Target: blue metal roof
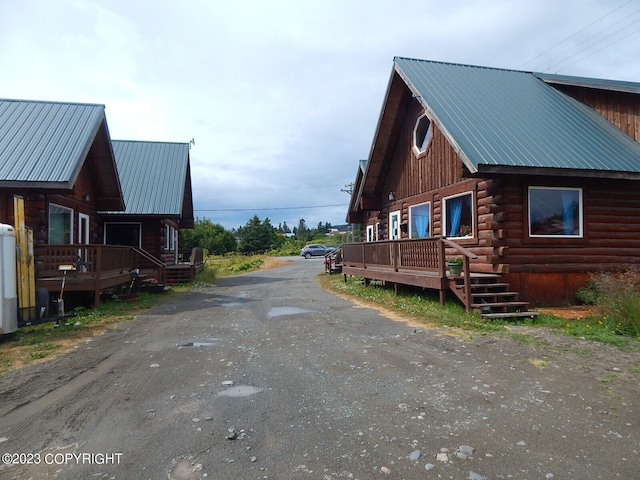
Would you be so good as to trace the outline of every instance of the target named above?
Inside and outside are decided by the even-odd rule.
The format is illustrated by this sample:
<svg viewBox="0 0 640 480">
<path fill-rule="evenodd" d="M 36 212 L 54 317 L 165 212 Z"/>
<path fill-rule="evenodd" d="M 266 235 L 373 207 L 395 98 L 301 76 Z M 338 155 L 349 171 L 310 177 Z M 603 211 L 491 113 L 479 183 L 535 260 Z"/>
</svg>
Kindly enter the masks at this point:
<svg viewBox="0 0 640 480">
<path fill-rule="evenodd" d="M 528 167 L 626 172 L 640 172 L 640 145 L 592 109 L 552 87 L 534 73 L 396 57 L 394 61 L 394 68 L 446 136 L 471 172 L 491 171 L 495 167 Z"/>
<path fill-rule="evenodd" d="M 35 182 L 42 188 L 71 188 L 92 144 L 94 138 L 102 122 L 106 122 L 104 105 L 20 100 L 0 99 L 0 184 L 5 186 Z"/>
<path fill-rule="evenodd" d="M 112 144 L 122 188 L 126 208 L 125 212 L 107 212 L 128 215 L 158 215 L 168 217 L 178 217 L 182 215 L 189 168 L 189 143 L 179 143 L 131 141 L 112 140 Z"/>
</svg>

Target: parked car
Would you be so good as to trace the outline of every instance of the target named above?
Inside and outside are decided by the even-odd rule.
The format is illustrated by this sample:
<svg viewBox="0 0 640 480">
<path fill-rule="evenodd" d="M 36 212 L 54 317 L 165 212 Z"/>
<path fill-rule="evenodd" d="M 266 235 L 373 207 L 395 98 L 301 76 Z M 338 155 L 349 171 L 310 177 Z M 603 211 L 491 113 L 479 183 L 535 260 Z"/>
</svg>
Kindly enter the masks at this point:
<svg viewBox="0 0 640 480">
<path fill-rule="evenodd" d="M 302 248 L 300 255 L 308 259 L 314 256 L 323 256 L 329 252 L 333 250 L 333 248 L 330 248 L 324 245 L 318 244 L 310 244 Z"/>
</svg>

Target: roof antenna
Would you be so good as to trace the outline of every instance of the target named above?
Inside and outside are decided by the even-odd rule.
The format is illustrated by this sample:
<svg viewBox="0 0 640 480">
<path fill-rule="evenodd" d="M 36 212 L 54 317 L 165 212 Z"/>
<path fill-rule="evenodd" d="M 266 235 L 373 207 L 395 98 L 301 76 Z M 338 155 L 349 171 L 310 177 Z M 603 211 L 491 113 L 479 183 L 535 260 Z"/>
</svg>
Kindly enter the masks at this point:
<svg viewBox="0 0 640 480">
<path fill-rule="evenodd" d="M 193 137 L 189 142 L 189 147 L 191 150 L 191 146 L 195 146 L 195 140 Z"/>
</svg>

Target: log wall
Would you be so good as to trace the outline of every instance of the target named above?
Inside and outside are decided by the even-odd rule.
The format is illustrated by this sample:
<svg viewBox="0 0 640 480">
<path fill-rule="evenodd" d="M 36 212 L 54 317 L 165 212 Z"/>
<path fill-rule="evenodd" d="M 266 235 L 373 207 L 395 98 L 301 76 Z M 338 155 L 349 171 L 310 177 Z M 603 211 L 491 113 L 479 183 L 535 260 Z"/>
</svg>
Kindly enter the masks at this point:
<svg viewBox="0 0 640 480">
<path fill-rule="evenodd" d="M 590 273 L 620 269 L 630 264 L 640 264 L 640 187 L 630 180 L 603 180 L 595 178 L 526 176 L 497 176 L 486 178 L 471 178 L 460 159 L 437 126 L 433 125 L 433 138 L 426 152 L 418 155 L 413 148 L 413 127 L 422 110 L 415 100 L 409 106 L 395 142 L 390 149 L 391 158 L 382 192 L 384 207 L 379 211 L 368 212 L 367 224 L 381 223 L 380 240 L 389 239 L 388 220 L 389 212 L 399 210 L 402 222 L 409 222 L 409 206 L 431 201 L 431 236 L 443 235 L 443 197 L 469 191 L 473 192 L 476 213 L 473 238 L 458 238 L 457 242 L 474 252 L 478 257 L 471 265 L 473 272 L 499 273 L 520 293 L 522 298 L 534 304 L 555 305 L 575 302 L 575 292 L 588 283 Z M 582 188 L 583 238 L 530 238 L 528 230 L 528 186 L 577 187 Z M 640 102 L 632 95 L 562 87 L 569 93 L 592 107 L 635 139 L 640 142 Z M 394 192 L 396 200 L 390 203 L 386 198 L 389 192 Z M 403 233 L 400 238 L 408 238 L 408 233 Z"/>
</svg>

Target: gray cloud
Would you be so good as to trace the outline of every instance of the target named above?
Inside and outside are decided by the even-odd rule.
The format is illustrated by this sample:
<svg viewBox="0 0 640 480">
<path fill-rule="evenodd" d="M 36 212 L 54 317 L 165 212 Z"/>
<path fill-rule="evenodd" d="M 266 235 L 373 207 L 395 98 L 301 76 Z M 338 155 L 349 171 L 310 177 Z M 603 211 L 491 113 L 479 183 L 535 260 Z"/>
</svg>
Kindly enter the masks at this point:
<svg viewBox="0 0 640 480">
<path fill-rule="evenodd" d="M 368 156 L 395 55 L 506 68 L 519 68 L 618 79 L 640 81 L 640 62 L 636 56 L 639 35 L 632 22 L 640 15 L 636 4 L 622 0 L 613 5 L 597 0 L 496 0 L 447 2 L 410 0 L 386 1 L 290 0 L 220 2 L 197 0 L 182 2 L 167 1 L 28 0 L 4 2 L 0 24 L 0 60 L 2 97 L 105 103 L 112 139 L 179 141 L 197 140 L 191 152 L 195 213 L 231 228 L 244 225 L 253 214 L 293 226 L 303 217 L 310 226 L 321 222 L 343 223 L 347 208 L 326 205 L 347 204 L 350 197 L 339 190 L 354 179 L 358 160 Z"/>
</svg>

